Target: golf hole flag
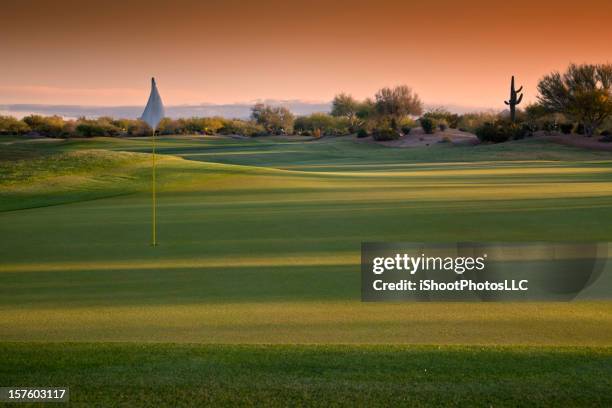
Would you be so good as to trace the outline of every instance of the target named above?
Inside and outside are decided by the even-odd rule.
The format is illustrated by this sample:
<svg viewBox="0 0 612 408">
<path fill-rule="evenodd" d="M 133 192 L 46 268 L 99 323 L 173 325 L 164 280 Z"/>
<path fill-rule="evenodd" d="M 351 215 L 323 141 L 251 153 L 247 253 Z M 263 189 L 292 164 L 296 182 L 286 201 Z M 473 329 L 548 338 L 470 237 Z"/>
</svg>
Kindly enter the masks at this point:
<svg viewBox="0 0 612 408">
<path fill-rule="evenodd" d="M 145 122 L 155 131 L 159 123 L 163 118 L 165 116 L 165 112 L 163 104 L 156 85 L 155 78 L 151 78 L 151 90 L 149 98 L 144 111 L 141 117 L 141 119 Z"/>
<path fill-rule="evenodd" d="M 152 211 L 152 245 L 157 246 L 156 221 L 156 148 L 155 131 L 159 123 L 165 115 L 164 107 L 156 85 L 155 79 L 151 78 L 151 92 L 147 104 L 141 117 L 141 119 L 149 125 L 152 129 Z"/>
</svg>

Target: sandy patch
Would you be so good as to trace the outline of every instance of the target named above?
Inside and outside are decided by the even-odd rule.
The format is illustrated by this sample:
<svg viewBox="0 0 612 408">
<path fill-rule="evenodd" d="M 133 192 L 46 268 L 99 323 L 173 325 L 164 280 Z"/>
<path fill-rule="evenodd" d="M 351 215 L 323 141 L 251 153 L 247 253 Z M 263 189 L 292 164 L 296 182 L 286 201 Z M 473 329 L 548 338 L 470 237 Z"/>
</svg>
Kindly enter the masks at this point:
<svg viewBox="0 0 612 408">
<path fill-rule="evenodd" d="M 413 147 L 426 147 L 445 144 L 462 145 L 472 145 L 478 143 L 478 139 L 473 133 L 465 132 L 455 129 L 447 129 L 444 131 L 438 131 L 433 134 L 427 134 L 419 127 L 411 130 L 410 134 L 400 137 L 400 139 L 392 141 L 378 142 L 371 137 L 363 138 L 356 138 L 358 142 L 379 144 L 391 147 L 398 147 L 402 148 Z M 442 142 L 446 138 L 451 142 Z"/>
</svg>

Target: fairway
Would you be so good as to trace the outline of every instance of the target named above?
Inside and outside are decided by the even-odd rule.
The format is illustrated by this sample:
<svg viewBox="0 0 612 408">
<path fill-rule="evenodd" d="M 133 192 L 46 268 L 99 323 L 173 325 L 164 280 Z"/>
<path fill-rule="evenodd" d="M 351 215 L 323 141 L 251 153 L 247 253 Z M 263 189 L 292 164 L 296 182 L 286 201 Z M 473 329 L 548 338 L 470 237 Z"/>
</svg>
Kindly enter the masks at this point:
<svg viewBox="0 0 612 408">
<path fill-rule="evenodd" d="M 530 406 L 607 406 L 611 404 L 612 353 L 611 349 L 504 347 L 479 348 L 475 347 L 333 346 L 274 346 L 87 344 L 11 344 L 0 344 L 0 352 L 4 357 L 0 373 L 7 383 L 38 383 L 42 377 L 47 382 L 70 387 L 70 399 L 74 405 L 123 406 L 270 406 L 275 407 L 298 406 L 486 406 L 505 407 Z"/>
<path fill-rule="evenodd" d="M 160 144 L 159 248 L 150 248 L 149 146 L 146 139 L 100 139 L 47 142 L 7 142 L 2 146 L 5 172 L 2 177 L 0 225 L 2 269 L 0 275 L 0 333 L 4 341 L 147 341 L 223 343 L 362 343 L 581 345 L 612 345 L 612 315 L 609 302 L 596 300 L 602 294 L 592 293 L 588 302 L 551 304 L 364 304 L 359 301 L 359 254 L 361 241 L 437 241 L 612 240 L 612 161 L 608 153 L 583 151 L 535 141 L 486 146 L 395 149 L 359 144 L 343 138 L 322 140 L 267 138 L 244 140 L 214 137 L 164 138 Z"/>
<path fill-rule="evenodd" d="M 0 375 L 6 384 L 51 382 L 71 386 L 71 401 L 97 404 L 188 405 L 194 398 L 215 405 L 278 405 L 312 404 L 429 405 L 483 401 L 495 406 L 515 406 L 521 402 L 542 405 L 609 405 L 612 305 L 605 294 L 587 290 L 580 301 L 560 303 L 360 303 L 360 246 L 362 241 L 612 241 L 612 155 L 530 140 L 493 145 L 395 149 L 344 139 L 191 137 L 163 137 L 159 144 L 158 247 L 150 247 L 150 140 L 101 138 L 47 141 L 0 138 Z M 84 367 L 96 367 L 96 375 L 83 384 Z M 113 387 L 124 384 L 124 393 L 114 396 Z"/>
</svg>

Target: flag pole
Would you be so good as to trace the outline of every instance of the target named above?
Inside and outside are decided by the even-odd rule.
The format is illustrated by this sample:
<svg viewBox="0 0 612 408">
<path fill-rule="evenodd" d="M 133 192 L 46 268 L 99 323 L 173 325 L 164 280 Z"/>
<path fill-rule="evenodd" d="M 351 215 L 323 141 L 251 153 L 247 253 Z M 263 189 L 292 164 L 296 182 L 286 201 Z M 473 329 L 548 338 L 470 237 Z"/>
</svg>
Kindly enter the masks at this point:
<svg viewBox="0 0 612 408">
<path fill-rule="evenodd" d="M 140 118 L 142 120 L 152 129 L 152 165 L 151 190 L 152 220 L 151 227 L 152 231 L 151 242 L 151 246 L 157 246 L 157 233 L 156 229 L 157 225 L 157 219 L 156 180 L 156 129 L 160 122 L 165 117 L 165 112 L 163 104 L 156 85 L 155 78 L 151 78 L 151 92 L 143 113 Z"/>
<path fill-rule="evenodd" d="M 155 128 L 153 128 L 152 143 L 152 246 L 157 246 L 156 231 L 156 149 Z"/>
</svg>

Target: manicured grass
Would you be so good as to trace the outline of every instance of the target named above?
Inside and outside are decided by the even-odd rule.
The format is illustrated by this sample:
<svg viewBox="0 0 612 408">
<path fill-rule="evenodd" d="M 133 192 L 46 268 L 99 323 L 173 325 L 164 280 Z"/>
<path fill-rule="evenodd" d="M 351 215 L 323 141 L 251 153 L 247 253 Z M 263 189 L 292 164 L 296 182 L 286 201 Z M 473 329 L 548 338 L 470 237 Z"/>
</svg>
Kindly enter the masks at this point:
<svg viewBox="0 0 612 408">
<path fill-rule="evenodd" d="M 64 344 L 4 343 L 0 346 L 0 375 L 4 385 L 40 385 L 69 386 L 72 405 L 95 406 L 302 406 L 483 406 L 506 407 L 529 406 L 610 406 L 612 402 L 612 349 L 566 348 L 543 348 L 396 346 L 254 346 L 147 344 Z"/>
<path fill-rule="evenodd" d="M 493 146 L 393 149 L 342 139 L 307 140 L 164 137 L 159 140 L 159 247 L 150 247 L 150 166 L 148 139 L 99 139 L 46 142 L 0 139 L 0 385 L 71 385 L 73 401 L 102 406 L 121 405 L 373 405 L 610 406 L 610 347 L 612 343 L 612 302 L 599 299 L 610 295 L 589 290 L 581 301 L 566 303 L 433 303 L 368 304 L 359 301 L 359 253 L 361 241 L 612 241 L 612 153 L 579 150 L 532 140 Z"/>
<path fill-rule="evenodd" d="M 612 341 L 612 315 L 608 303 L 462 305 L 450 304 L 367 305 L 359 302 L 359 253 L 361 241 L 415 241 L 612 240 L 612 162 L 598 153 L 549 144 L 547 154 L 563 158 L 572 152 L 577 160 L 538 161 L 490 160 L 504 149 L 530 156 L 537 141 L 498 146 L 479 146 L 481 154 L 463 148 L 393 149 L 359 144 L 341 139 L 290 142 L 267 139 L 185 138 L 162 138 L 159 148 L 212 156 L 250 147 L 276 152 L 268 156 L 286 163 L 296 151 L 310 159 L 294 156 L 296 169 L 270 162 L 269 167 L 247 166 L 244 161 L 258 154 L 239 154 L 233 164 L 199 162 L 161 155 L 159 162 L 159 248 L 150 248 L 149 155 L 128 152 L 147 146 L 144 140 L 97 139 L 39 143 L 30 142 L 5 144 L 4 156 L 10 156 L 11 149 L 30 151 L 28 159 L 2 162 L 8 170 L 0 181 L 0 208 L 10 209 L 41 205 L 46 207 L 0 212 L 0 308 L 0 326 L 3 340 L 84 341 L 166 341 L 232 343 L 382 343 L 611 345 Z M 439 152 L 441 159 L 432 163 L 409 159 L 417 157 L 431 158 L 432 152 Z M 482 161 L 454 161 L 466 156 L 480 157 Z M 588 297 L 597 299 L 602 293 L 590 293 Z M 105 194 L 118 196 L 91 200 Z"/>
</svg>

